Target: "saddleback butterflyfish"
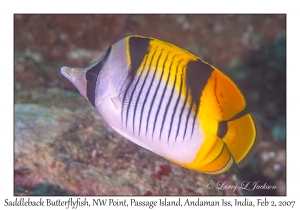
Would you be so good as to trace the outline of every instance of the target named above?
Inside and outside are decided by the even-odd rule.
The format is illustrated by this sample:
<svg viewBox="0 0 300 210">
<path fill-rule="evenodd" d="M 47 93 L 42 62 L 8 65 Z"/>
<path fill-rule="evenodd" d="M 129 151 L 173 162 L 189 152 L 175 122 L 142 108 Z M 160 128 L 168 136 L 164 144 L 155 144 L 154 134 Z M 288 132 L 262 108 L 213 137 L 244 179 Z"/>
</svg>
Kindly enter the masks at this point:
<svg viewBox="0 0 300 210">
<path fill-rule="evenodd" d="M 241 167 L 252 153 L 259 139 L 258 124 L 252 114 L 245 114 L 237 118 L 236 115 L 245 109 L 246 103 L 242 93 L 232 81 L 218 69 L 194 55 L 172 44 L 153 38 L 138 36 L 128 36 L 109 47 L 105 54 L 99 59 L 86 68 L 61 67 L 61 72 L 97 110 L 102 117 L 114 130 L 127 139 L 181 166 L 204 173 L 213 174 L 223 173 L 230 168 L 234 160 Z"/>
</svg>

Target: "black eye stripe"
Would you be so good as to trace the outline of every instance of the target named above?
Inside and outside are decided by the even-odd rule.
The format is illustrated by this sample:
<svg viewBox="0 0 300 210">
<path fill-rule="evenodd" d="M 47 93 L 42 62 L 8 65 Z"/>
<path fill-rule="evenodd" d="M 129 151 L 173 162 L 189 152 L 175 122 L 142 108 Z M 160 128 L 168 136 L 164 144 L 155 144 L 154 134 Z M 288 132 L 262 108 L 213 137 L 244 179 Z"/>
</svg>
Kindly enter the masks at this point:
<svg viewBox="0 0 300 210">
<path fill-rule="evenodd" d="M 87 85 L 86 92 L 87 97 L 91 104 L 95 107 L 95 92 L 97 81 L 98 76 L 105 62 L 109 56 L 111 51 L 111 47 L 110 46 L 105 55 L 100 62 L 87 71 L 86 76 Z"/>
<path fill-rule="evenodd" d="M 87 72 L 86 75 L 86 80 L 89 82 L 93 82 L 97 80 L 97 74 L 96 74 L 93 72 Z"/>
<path fill-rule="evenodd" d="M 87 97 L 88 99 L 95 108 L 95 91 L 96 81 L 98 80 L 90 81 L 88 79 L 87 84 Z"/>
</svg>

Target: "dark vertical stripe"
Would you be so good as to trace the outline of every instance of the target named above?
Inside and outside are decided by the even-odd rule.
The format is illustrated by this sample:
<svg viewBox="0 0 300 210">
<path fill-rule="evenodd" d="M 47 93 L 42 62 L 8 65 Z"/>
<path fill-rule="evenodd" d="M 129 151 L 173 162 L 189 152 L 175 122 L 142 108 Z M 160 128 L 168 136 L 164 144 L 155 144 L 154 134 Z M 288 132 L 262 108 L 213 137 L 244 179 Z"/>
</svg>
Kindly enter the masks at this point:
<svg viewBox="0 0 300 210">
<path fill-rule="evenodd" d="M 209 65 L 205 63 L 198 59 L 197 61 L 191 61 L 187 64 L 186 73 L 186 83 L 192 98 L 192 103 L 198 105 L 199 105 L 202 92 L 205 86 L 213 71 L 213 68 Z"/>
<path fill-rule="evenodd" d="M 138 94 L 138 96 L 136 100 L 136 102 L 134 106 L 133 120 L 132 124 L 133 122 L 133 132 L 134 134 L 135 122 L 135 118 L 137 109 L 137 105 L 142 91 L 142 89 L 144 85 L 146 79 L 145 77 L 141 88 Z M 136 84 L 135 85 L 134 89 L 132 93 L 133 94 L 136 88 L 138 83 L 139 83 L 139 81 L 143 74 L 146 62 L 149 55 L 149 53 L 148 53 L 145 59 L 145 61 L 140 74 L 138 78 L 138 80 Z M 148 71 L 147 74 L 148 76 Z"/>
<path fill-rule="evenodd" d="M 126 109 L 126 113 L 125 110 L 125 108 L 127 108 L 130 106 L 129 99 L 128 100 L 130 90 L 132 90 L 132 88 L 133 78 L 128 77 L 127 80 L 129 80 L 129 82 L 125 90 L 125 91 L 122 104 L 122 123 L 123 121 L 123 114 L 126 114 L 125 118 L 126 120 L 126 127 L 127 125 L 128 114 L 127 110 L 129 109 Z"/>
<path fill-rule="evenodd" d="M 174 107 L 171 120 L 170 125 L 169 131 L 168 138 L 169 139 L 171 132 L 171 131 L 173 124 L 174 118 L 177 108 L 178 104 L 180 100 L 182 89 L 183 82 L 182 81 L 182 77 L 180 80 L 180 88 L 176 102 L 175 107 Z M 173 85 L 172 93 L 173 93 L 176 85 L 176 81 L 178 76 L 178 68 L 182 60 L 180 60 L 177 66 L 176 71 L 175 79 Z M 176 142 L 176 139 L 175 140 Z"/>
<path fill-rule="evenodd" d="M 196 118 L 198 114 L 199 103 L 198 105 L 197 103 L 196 107 L 193 119 L 192 128 L 190 137 L 191 135 L 192 137 L 193 133 L 195 124 Z"/>
<path fill-rule="evenodd" d="M 188 125 L 189 118 L 192 110 L 193 104 L 192 102 L 189 106 L 189 109 L 188 114 L 186 118 L 186 121 L 184 131 L 183 140 L 185 137 Z"/>
<path fill-rule="evenodd" d="M 150 40 L 149 38 L 137 37 L 129 37 L 128 46 L 125 47 L 129 47 L 130 61 L 130 68 L 128 71 L 127 82 L 128 80 L 128 85 L 125 91 L 125 92 L 122 105 L 122 116 L 124 112 L 125 105 L 127 106 L 126 115 L 126 127 L 128 122 L 129 109 L 131 104 L 132 94 L 131 95 L 130 99 L 126 105 L 126 100 L 128 100 L 128 95 L 130 91 L 130 88 L 133 84 L 133 82 L 136 76 L 138 69 L 142 62 L 144 58 L 148 53 L 149 49 L 149 44 Z M 123 116 L 122 119 L 123 121 Z"/>
<path fill-rule="evenodd" d="M 191 61 L 187 64 L 186 75 L 186 83 L 189 90 L 189 92 L 192 98 L 192 103 L 190 107 L 189 114 L 190 116 L 191 108 L 196 105 L 195 113 L 194 114 L 192 126 L 191 135 L 192 136 L 194 129 L 196 119 L 200 103 L 200 99 L 204 88 L 213 71 L 213 68 L 209 65 L 205 63 L 198 59 L 197 61 Z M 187 127 L 185 129 L 184 135 L 185 137 Z M 187 121 L 186 124 L 187 126 Z"/>
<path fill-rule="evenodd" d="M 156 125 L 158 114 L 160 110 L 163 98 L 165 93 L 165 88 L 163 94 L 160 99 L 159 106 L 157 108 L 155 116 L 154 124 L 152 133 L 152 137 L 153 137 Z M 156 95 L 160 86 L 162 80 L 163 74 L 164 76 L 165 67 L 165 63 L 168 59 L 169 53 L 168 53 L 164 61 L 162 72 L 160 76 L 159 83 L 157 87 L 155 95 Z"/>
<path fill-rule="evenodd" d="M 125 109 L 128 105 L 129 107 L 128 98 L 128 94 L 131 84 L 132 83 L 129 83 L 126 88 L 124 94 L 122 103 L 121 118 L 122 123 L 124 121 L 123 117 L 124 119 L 123 115 L 126 114 L 127 116 L 127 111 L 125 114 Z M 126 116 L 125 119 L 127 119 Z"/>
<path fill-rule="evenodd" d="M 164 124 L 168 110 L 172 96 L 173 96 L 174 87 L 173 87 L 171 95 L 169 97 L 168 102 L 163 113 L 163 116 L 162 120 L 163 119 L 161 124 L 160 135 L 160 139 L 161 137 L 162 132 L 164 125 Z M 174 60 L 175 56 L 173 56 L 172 61 L 168 70 L 168 77 L 164 88 L 164 92 L 162 98 L 164 98 L 164 96 L 167 86 L 169 83 L 170 73 L 172 69 L 172 67 Z"/>
<path fill-rule="evenodd" d="M 176 140 L 179 133 L 179 130 L 181 122 L 183 112 L 185 108 L 187 101 L 189 92 L 188 94 L 188 88 L 186 88 L 185 98 L 183 108 L 182 106 L 181 111 L 179 117 L 179 122 L 177 127 L 176 138 L 175 138 Z M 184 140 L 183 138 L 182 140 Z"/>
<path fill-rule="evenodd" d="M 145 37 L 129 37 L 129 48 L 131 63 L 131 70 L 135 71 L 135 73 L 141 64 L 145 55 L 148 54 L 149 50 L 148 51 L 150 39 Z"/>
<path fill-rule="evenodd" d="M 106 52 L 105 56 L 103 57 L 102 58 L 97 64 L 93 66 L 86 72 L 86 76 L 87 86 L 86 93 L 87 97 L 91 104 L 95 107 L 95 93 L 97 81 L 98 76 L 102 68 L 110 54 L 111 50 L 111 45 Z"/>
<path fill-rule="evenodd" d="M 155 66 L 155 71 L 151 81 L 151 83 L 148 89 L 146 96 L 147 99 L 148 97 L 148 95 L 150 91 L 150 88 L 152 88 L 152 86 L 154 79 L 156 76 L 156 74 L 158 66 L 159 61 L 161 56 L 163 52 L 163 50 L 162 50 L 158 58 L 157 62 Z M 156 90 L 156 91 L 152 98 L 151 104 L 150 107 L 147 118 L 146 131 L 146 135 L 148 131 L 148 126 L 149 122 L 150 114 L 152 110 L 153 105 L 155 97 L 156 97 L 157 89 Z"/>
<path fill-rule="evenodd" d="M 126 121 L 126 125 L 127 127 L 128 120 L 129 110 L 131 106 L 132 102 L 133 96 L 135 93 L 135 92 L 137 85 L 138 84 L 141 77 L 141 74 L 140 74 L 137 79 L 137 80 L 134 85 L 134 87 L 131 93 L 131 94 L 127 108 Z M 137 107 L 134 107 L 134 116 L 135 114 L 136 110 L 135 108 Z M 133 134 L 134 132 L 134 126 L 133 128 Z"/>
<path fill-rule="evenodd" d="M 140 92 L 138 97 L 138 101 L 137 99 L 138 102 L 141 93 L 144 87 L 146 81 L 148 77 L 149 71 L 150 73 L 150 67 L 151 69 L 153 59 L 155 56 L 157 52 L 157 51 L 158 50 L 154 49 L 155 51 L 152 56 L 151 59 L 151 60 L 149 64 L 148 70 L 145 78 Z M 148 92 L 151 86 L 148 88 L 147 95 L 145 97 L 142 107 L 140 115 L 139 131 L 139 135 L 140 133 L 141 127 L 143 115 L 144 115 L 144 108 L 148 97 L 147 97 L 149 92 Z M 146 60 L 147 62 L 147 59 Z"/>
<path fill-rule="evenodd" d="M 87 87 L 86 91 L 87 97 L 91 104 L 95 107 L 95 92 L 97 80 L 98 74 L 96 74 L 93 72 L 87 72 L 86 75 Z"/>
</svg>

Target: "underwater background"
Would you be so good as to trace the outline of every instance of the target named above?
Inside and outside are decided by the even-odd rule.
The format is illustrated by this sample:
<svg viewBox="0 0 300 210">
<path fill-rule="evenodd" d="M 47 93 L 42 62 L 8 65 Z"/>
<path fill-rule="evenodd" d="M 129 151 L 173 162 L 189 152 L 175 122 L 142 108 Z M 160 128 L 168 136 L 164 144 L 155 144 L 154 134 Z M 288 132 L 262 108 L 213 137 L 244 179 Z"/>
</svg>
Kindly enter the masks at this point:
<svg viewBox="0 0 300 210">
<path fill-rule="evenodd" d="M 286 195 L 286 15 L 106 15 L 14 15 L 14 195 L 20 195 Z M 189 170 L 172 163 L 145 149 L 136 145 L 117 134 L 108 126 L 85 98 L 81 96 L 72 84 L 59 73 L 62 65 L 84 67 L 101 57 L 108 47 L 123 37 L 134 34 L 157 38 L 176 45 L 187 50 L 218 68 L 232 79 L 238 86 L 246 98 L 248 111 L 254 112 L 261 123 L 262 140 L 248 165 L 241 169 L 234 164 L 230 170 L 220 175 L 208 175 Z M 235 190 L 229 186 L 238 186 Z"/>
</svg>

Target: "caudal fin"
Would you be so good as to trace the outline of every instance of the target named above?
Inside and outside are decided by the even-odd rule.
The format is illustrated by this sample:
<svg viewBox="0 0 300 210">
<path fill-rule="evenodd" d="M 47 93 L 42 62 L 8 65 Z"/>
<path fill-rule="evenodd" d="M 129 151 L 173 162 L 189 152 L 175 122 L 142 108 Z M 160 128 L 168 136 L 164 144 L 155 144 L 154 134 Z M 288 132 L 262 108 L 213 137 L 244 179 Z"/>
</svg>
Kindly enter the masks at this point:
<svg viewBox="0 0 300 210">
<path fill-rule="evenodd" d="M 237 119 L 233 120 L 227 122 L 227 131 L 222 139 L 225 143 L 235 161 L 239 167 L 243 167 L 247 162 L 247 161 L 254 153 L 260 139 L 260 127 L 258 123 L 253 114 L 247 114 Z"/>
</svg>

